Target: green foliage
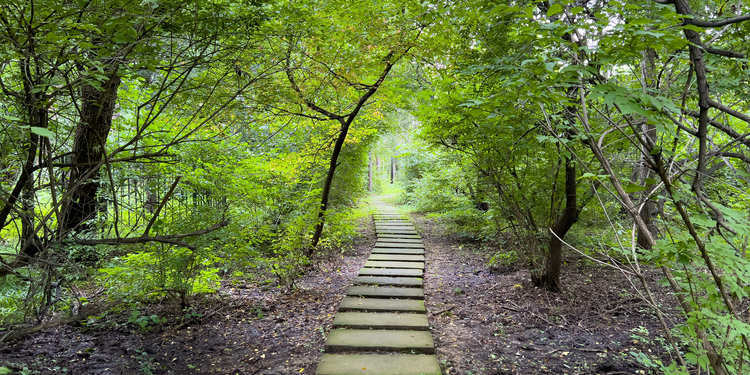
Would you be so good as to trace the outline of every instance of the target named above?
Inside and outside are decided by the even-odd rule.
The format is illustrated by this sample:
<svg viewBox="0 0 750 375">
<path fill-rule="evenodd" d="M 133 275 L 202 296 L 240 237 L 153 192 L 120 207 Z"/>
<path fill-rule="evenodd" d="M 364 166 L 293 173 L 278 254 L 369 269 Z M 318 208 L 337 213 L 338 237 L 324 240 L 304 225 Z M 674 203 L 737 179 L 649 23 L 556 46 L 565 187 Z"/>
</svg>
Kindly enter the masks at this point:
<svg viewBox="0 0 750 375">
<path fill-rule="evenodd" d="M 25 302 L 26 292 L 28 287 L 27 283 L 19 279 L 15 276 L 8 276 L 0 280 L 0 325 L 9 325 L 21 321 L 25 316 L 27 307 Z"/>
<path fill-rule="evenodd" d="M 523 263 L 538 271 L 552 248 L 551 230 L 567 212 L 566 182 L 575 181 L 581 220 L 566 239 L 591 256 L 603 255 L 638 275 L 642 266 L 666 269 L 672 291 L 684 300 L 684 321 L 676 322 L 672 333 L 690 366 L 709 370 L 708 351 L 713 345 L 725 370 L 736 373 L 749 356 L 745 340 L 750 330 L 742 315 L 750 297 L 748 243 L 750 235 L 747 151 L 749 78 L 747 62 L 750 22 L 728 24 L 720 29 L 692 24 L 691 19 L 721 19 L 748 12 L 747 3 L 726 4 L 709 1 L 685 16 L 672 5 L 655 2 L 488 1 L 468 0 L 457 7 L 439 2 L 342 0 L 288 1 L 35 1 L 12 0 L 0 8 L 0 120 L 0 200 L 3 272 L 9 273 L 0 280 L 0 324 L 63 311 L 74 288 L 99 283 L 110 298 L 145 302 L 173 296 L 186 304 L 192 295 L 217 292 L 223 277 L 236 277 L 289 289 L 317 258 L 345 250 L 357 235 L 357 220 L 368 214 L 358 203 L 367 193 L 367 164 L 374 176 L 374 190 L 438 218 L 450 234 L 488 244 L 491 266 Z M 386 84 L 356 114 L 337 164 L 321 243 L 308 257 L 333 142 L 362 96 L 397 58 Z M 647 215 L 658 239 L 653 247 L 626 243 L 633 237 L 630 200 Z M 98 208 L 76 228 L 64 228 L 73 193 L 91 189 L 87 202 Z M 76 160 L 75 142 L 96 126 L 105 134 L 88 152 L 103 152 L 101 164 Z M 100 104 L 112 99 L 114 111 L 96 125 L 83 116 L 90 99 Z M 688 371 L 675 364 L 637 352 L 636 359 L 650 368 L 673 374 Z M 687 36 L 702 38 L 707 85 L 696 84 L 696 46 Z M 160 318 L 135 312 L 129 322 L 143 330 L 160 322 Z M 149 357 L 143 354 L 143 372 L 155 371 Z M 708 96 L 712 108 L 700 116 Z M 76 174 L 93 167 L 86 178 Z M 103 94 L 114 83 L 111 97 Z"/>
<path fill-rule="evenodd" d="M 185 304 L 190 296 L 202 293 L 210 293 L 216 291 L 219 286 L 218 268 L 213 267 L 214 259 L 208 250 L 198 251 L 166 245 L 157 244 L 147 246 L 140 252 L 113 259 L 108 267 L 104 267 L 99 270 L 102 274 L 102 279 L 113 297 L 131 300 L 151 300 L 168 296 L 176 296 Z"/>
<path fill-rule="evenodd" d="M 327 215 L 326 224 L 328 228 L 325 236 L 319 245 L 322 250 L 334 250 L 345 251 L 348 245 L 352 243 L 359 237 L 358 228 L 361 223 L 361 219 L 367 215 L 361 211 L 347 209 L 342 211 L 330 212 Z"/>
<path fill-rule="evenodd" d="M 424 173 L 422 178 L 414 181 L 408 185 L 404 193 L 402 200 L 407 203 L 413 205 L 418 212 L 441 212 L 453 210 L 470 204 L 467 197 L 456 193 L 457 187 L 455 181 L 449 174 L 444 171 L 430 173 L 428 172 Z"/>
<path fill-rule="evenodd" d="M 136 310 L 132 310 L 130 315 L 128 319 L 128 323 L 134 325 L 140 330 L 146 332 L 150 330 L 153 326 L 162 324 L 166 322 L 167 319 L 161 318 L 157 315 L 153 314 L 149 315 L 143 315 L 140 311 Z"/>
<path fill-rule="evenodd" d="M 519 260 L 519 255 L 517 251 L 513 250 L 506 250 L 495 253 L 488 261 L 488 265 L 491 267 L 508 267 L 516 265 Z"/>
<path fill-rule="evenodd" d="M 411 102 L 421 123 L 418 135 L 433 149 L 414 154 L 406 173 L 411 177 L 403 200 L 421 210 L 441 212 L 448 226 L 482 227 L 481 222 L 494 221 L 494 238 L 510 233 L 515 249 L 538 265 L 535 254 L 543 253 L 565 201 L 563 167 L 565 160 L 575 160 L 578 204 L 593 200 L 599 205 L 581 210 L 581 226 L 567 240 L 590 256 L 604 256 L 619 266 L 626 263 L 638 275 L 644 267 L 663 267 L 674 292 L 684 298 L 684 321 L 676 324 L 676 346 L 687 349 L 684 358 L 689 366 L 715 371 L 717 365 L 734 374 L 749 356 L 745 338 L 749 334 L 736 304 L 747 305 L 748 256 L 748 175 L 746 143 L 737 138 L 749 131 L 746 120 L 747 65 L 714 51 L 704 51 L 709 98 L 731 104 L 729 110 L 716 106 L 707 113 L 711 121 L 704 134 L 697 134 L 699 97 L 695 82 L 695 52 L 688 53 L 688 29 L 707 42 L 747 55 L 747 37 L 736 34 L 748 31 L 748 21 L 725 26 L 730 34 L 714 35 L 714 29 L 688 24 L 671 3 L 614 1 L 595 5 L 566 2 L 525 2 L 506 4 L 477 0 L 451 11 L 451 16 L 434 26 L 441 36 L 429 50 L 436 64 L 422 74 L 428 82 Z M 624 200 L 631 200 L 653 222 L 650 230 L 659 239 L 653 249 L 636 249 L 644 246 L 642 234 L 631 232 L 632 219 Z M 652 369 L 673 373 L 687 373 L 681 365 L 640 353 L 637 359 Z M 695 18 L 726 19 L 722 3 L 709 2 L 689 11 Z M 481 216 L 473 208 L 489 202 L 489 210 Z M 707 353 L 714 349 L 720 360 L 709 363 Z M 491 262 L 505 261 L 506 253 L 498 253 Z M 747 3 L 733 10 L 747 12 Z M 699 157 L 706 165 L 696 166 Z"/>
</svg>

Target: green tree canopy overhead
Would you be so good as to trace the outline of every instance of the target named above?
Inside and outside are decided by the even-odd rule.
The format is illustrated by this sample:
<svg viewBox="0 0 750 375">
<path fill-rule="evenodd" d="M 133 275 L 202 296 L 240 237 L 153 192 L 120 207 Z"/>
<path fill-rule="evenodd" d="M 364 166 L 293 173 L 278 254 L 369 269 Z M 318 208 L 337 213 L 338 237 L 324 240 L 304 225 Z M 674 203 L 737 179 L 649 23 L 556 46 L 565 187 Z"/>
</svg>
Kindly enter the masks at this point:
<svg viewBox="0 0 750 375">
<path fill-rule="evenodd" d="M 696 367 L 720 374 L 740 372 L 750 355 L 746 318 L 748 268 L 749 91 L 750 5 L 746 2 L 674 0 L 634 1 L 347 1 L 54 1 L 5 1 L 0 7 L 0 233 L 3 238 L 0 274 L 25 288 L 28 298 L 17 310 L 40 318 L 62 308 L 53 284 L 74 290 L 80 280 L 105 285 L 111 294 L 143 299 L 176 295 L 185 305 L 192 294 L 216 290 L 220 278 L 236 274 L 289 287 L 313 260 L 353 239 L 355 227 L 347 218 L 367 189 L 378 189 L 371 176 L 388 175 L 387 186 L 403 175 L 406 201 L 421 209 L 438 211 L 454 226 L 492 247 L 493 259 L 516 259 L 527 267 L 533 284 L 555 291 L 565 290 L 566 260 L 574 252 L 625 274 L 662 323 L 673 362 L 659 365 L 664 372 L 685 373 Z M 658 268 L 682 312 L 682 322 L 669 322 L 643 272 Z"/>
</svg>

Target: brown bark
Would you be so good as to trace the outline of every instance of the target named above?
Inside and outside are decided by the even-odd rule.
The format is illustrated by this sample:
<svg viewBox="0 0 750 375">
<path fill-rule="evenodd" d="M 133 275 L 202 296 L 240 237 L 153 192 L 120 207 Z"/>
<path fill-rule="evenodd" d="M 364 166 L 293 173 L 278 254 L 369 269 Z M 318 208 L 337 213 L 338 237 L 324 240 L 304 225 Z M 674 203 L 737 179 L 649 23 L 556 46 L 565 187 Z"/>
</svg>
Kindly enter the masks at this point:
<svg viewBox="0 0 750 375">
<path fill-rule="evenodd" d="M 577 188 L 576 169 L 574 161 L 569 156 L 565 160 L 565 208 L 552 229 L 553 233 L 549 240 L 548 251 L 545 262 L 543 274 L 532 276 L 532 280 L 536 286 L 544 288 L 551 291 L 561 291 L 560 277 L 562 260 L 562 240 L 573 225 L 578 220 L 579 212 L 577 205 Z"/>
<path fill-rule="evenodd" d="M 97 200 L 97 194 L 100 184 L 98 180 L 100 167 L 106 151 L 106 141 L 112 125 L 112 118 L 117 95 L 117 90 L 120 84 L 120 78 L 114 70 L 100 88 L 89 84 L 84 85 L 81 90 L 81 118 L 76 130 L 73 148 L 73 157 L 69 183 L 70 198 L 63 208 L 61 227 L 61 233 L 78 232 L 90 229 L 91 225 L 90 220 L 95 218 L 100 206 Z"/>
<path fill-rule="evenodd" d="M 655 64 L 656 52 L 652 49 L 648 49 L 642 53 L 643 59 L 641 64 L 642 84 L 644 91 L 648 89 L 658 89 L 658 83 L 655 74 Z M 658 236 L 658 229 L 653 221 L 658 212 L 657 201 L 645 193 L 640 194 L 643 204 L 640 213 L 641 217 L 653 236 Z M 646 183 L 651 174 L 648 163 L 648 151 L 645 146 L 640 145 L 640 157 L 638 162 L 634 167 L 632 179 L 634 183 L 646 187 L 646 191 L 649 191 L 651 187 Z M 644 122 L 640 128 L 643 137 L 647 143 L 652 145 L 656 143 L 656 129 L 655 124 Z M 650 249 L 651 245 L 647 239 L 645 233 L 637 226 L 637 245 L 641 248 L 646 249 Z M 635 201 L 639 194 L 635 194 L 632 197 Z"/>
<path fill-rule="evenodd" d="M 395 165 L 395 158 L 391 157 L 390 170 L 390 184 L 392 184 L 394 183 Z"/>
<path fill-rule="evenodd" d="M 371 192 L 373 191 L 373 165 L 372 152 L 368 152 L 368 191 Z"/>
</svg>

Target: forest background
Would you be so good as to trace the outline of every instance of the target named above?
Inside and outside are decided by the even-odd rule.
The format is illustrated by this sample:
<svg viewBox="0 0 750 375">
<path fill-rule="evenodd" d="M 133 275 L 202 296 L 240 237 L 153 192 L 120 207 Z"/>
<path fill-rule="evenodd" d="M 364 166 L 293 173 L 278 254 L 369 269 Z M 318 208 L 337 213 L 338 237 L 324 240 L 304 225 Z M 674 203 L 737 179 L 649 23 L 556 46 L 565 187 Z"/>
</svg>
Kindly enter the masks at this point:
<svg viewBox="0 0 750 375">
<path fill-rule="evenodd" d="M 356 238 L 358 221 L 369 213 L 361 198 L 394 182 L 403 188 L 400 201 L 419 212 L 432 212 L 453 232 L 484 245 L 489 265 L 511 265 L 526 268 L 532 285 L 552 291 L 565 289 L 565 257 L 572 254 L 620 271 L 661 322 L 668 355 L 653 366 L 670 374 L 703 369 L 722 375 L 747 371 L 750 356 L 748 235 L 750 231 L 750 117 L 749 98 L 750 6 L 746 1 L 522 1 L 500 4 L 490 1 L 214 1 L 131 0 L 11 1 L 0 4 L 0 316 L 2 340 L 12 340 L 38 324 L 63 317 L 86 317 L 87 305 L 137 306 L 158 301 L 175 301 L 187 309 L 196 296 L 215 293 L 223 282 L 239 279 L 289 289 L 318 259 L 346 249 Z M 658 269 L 681 314 L 677 321 L 664 314 L 643 274 Z"/>
</svg>

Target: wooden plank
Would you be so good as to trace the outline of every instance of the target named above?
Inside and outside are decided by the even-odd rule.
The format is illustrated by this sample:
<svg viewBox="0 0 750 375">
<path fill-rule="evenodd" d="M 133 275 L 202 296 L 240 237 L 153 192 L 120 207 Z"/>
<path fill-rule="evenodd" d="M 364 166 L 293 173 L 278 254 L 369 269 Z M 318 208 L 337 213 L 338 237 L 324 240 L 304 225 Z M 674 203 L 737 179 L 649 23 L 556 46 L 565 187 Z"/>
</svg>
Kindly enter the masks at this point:
<svg viewBox="0 0 750 375">
<path fill-rule="evenodd" d="M 395 268 L 418 269 L 424 269 L 424 262 L 409 262 L 387 261 L 368 261 L 365 263 L 365 267 L 376 268 Z"/>
<path fill-rule="evenodd" d="M 365 267 L 359 270 L 359 276 L 380 276 L 403 277 L 419 277 L 423 276 L 423 269 L 397 269 L 375 268 L 371 268 Z"/>
<path fill-rule="evenodd" d="M 384 375 L 441 375 L 441 371 L 440 366 L 435 355 L 405 354 L 323 354 L 320 362 L 316 371 L 316 375 L 346 375 L 361 374 Z"/>
<path fill-rule="evenodd" d="M 375 298 L 345 297 L 339 306 L 340 311 L 379 311 L 402 312 L 425 312 L 424 300 L 399 299 Z"/>
<path fill-rule="evenodd" d="M 392 254 L 415 255 L 425 255 L 424 249 L 418 248 L 389 248 L 385 247 L 381 248 L 379 247 L 377 248 L 373 248 L 371 252 L 373 254 Z"/>
</svg>

